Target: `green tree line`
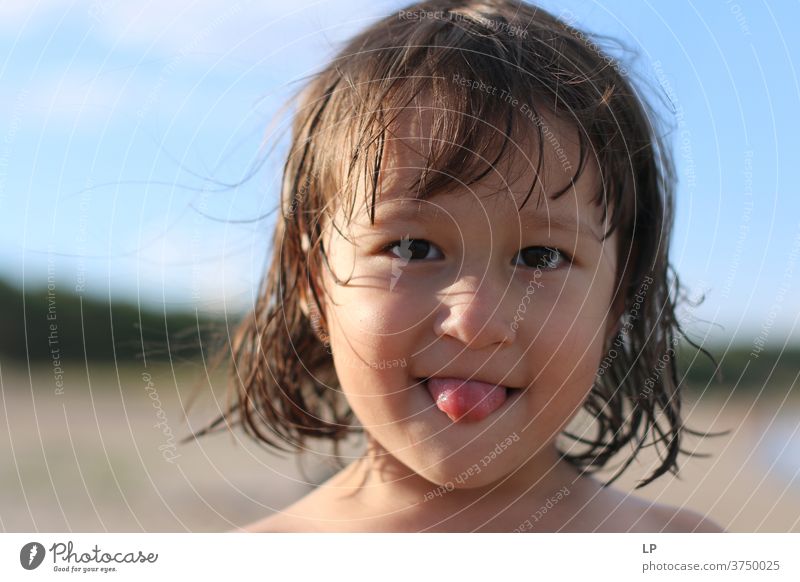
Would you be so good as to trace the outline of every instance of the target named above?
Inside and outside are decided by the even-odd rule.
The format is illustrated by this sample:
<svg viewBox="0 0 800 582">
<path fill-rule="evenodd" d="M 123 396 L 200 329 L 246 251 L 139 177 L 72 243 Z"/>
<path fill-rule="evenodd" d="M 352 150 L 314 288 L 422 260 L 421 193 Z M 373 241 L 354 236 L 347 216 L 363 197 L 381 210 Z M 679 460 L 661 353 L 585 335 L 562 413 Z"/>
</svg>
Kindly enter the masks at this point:
<svg viewBox="0 0 800 582">
<path fill-rule="evenodd" d="M 117 361 L 149 359 L 193 359 L 211 355 L 210 351 L 218 349 L 225 337 L 225 323 L 223 319 L 187 311 L 163 311 L 124 302 L 108 301 L 61 291 L 57 286 L 42 286 L 23 290 L 0 280 L 0 357 L 33 362 L 59 358 L 65 360 L 100 360 Z"/>
</svg>

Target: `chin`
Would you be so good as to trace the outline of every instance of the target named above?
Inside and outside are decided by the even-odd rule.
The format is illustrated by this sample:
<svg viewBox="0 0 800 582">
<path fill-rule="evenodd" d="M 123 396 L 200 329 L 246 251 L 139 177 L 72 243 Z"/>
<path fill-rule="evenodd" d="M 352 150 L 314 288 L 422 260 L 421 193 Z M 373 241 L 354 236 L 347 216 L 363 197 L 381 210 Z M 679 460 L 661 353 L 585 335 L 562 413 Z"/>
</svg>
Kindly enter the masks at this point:
<svg viewBox="0 0 800 582">
<path fill-rule="evenodd" d="M 487 486 L 505 477 L 509 471 L 505 464 L 496 460 L 492 461 L 475 454 L 467 449 L 463 451 L 434 459 L 430 454 L 421 459 L 417 458 L 414 463 L 409 465 L 416 473 L 431 483 L 433 487 L 444 487 L 448 490 L 458 489 L 463 490 L 474 489 Z"/>
</svg>

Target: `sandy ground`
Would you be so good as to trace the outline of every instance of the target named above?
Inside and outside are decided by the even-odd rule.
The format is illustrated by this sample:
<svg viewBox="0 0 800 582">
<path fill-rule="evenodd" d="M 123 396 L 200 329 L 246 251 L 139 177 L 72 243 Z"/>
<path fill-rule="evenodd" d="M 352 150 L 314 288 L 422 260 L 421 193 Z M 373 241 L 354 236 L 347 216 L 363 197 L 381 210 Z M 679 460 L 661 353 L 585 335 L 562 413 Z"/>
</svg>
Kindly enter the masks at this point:
<svg viewBox="0 0 800 582">
<path fill-rule="evenodd" d="M 752 395 L 728 399 L 722 396 L 686 403 L 685 410 L 686 423 L 690 428 L 707 432 L 731 431 L 729 435 L 706 438 L 689 437 L 684 445 L 686 449 L 702 454 L 711 454 L 708 458 L 683 458 L 678 476 L 666 475 L 633 494 L 661 503 L 690 508 L 710 516 L 727 530 L 733 532 L 800 532 L 800 413 L 800 403 L 797 398 L 784 400 L 785 392 L 768 398 Z M 638 470 L 632 466 L 631 474 L 624 474 L 614 485 L 625 491 L 633 491 L 639 477 L 649 473 L 645 464 Z M 652 450 L 641 459 L 655 457 Z"/>
<path fill-rule="evenodd" d="M 0 461 L 4 470 L 0 486 L 0 531 L 223 531 L 251 522 L 285 506 L 306 493 L 333 471 L 319 455 L 301 460 L 269 453 L 237 433 L 211 436 L 190 445 L 172 446 L 189 431 L 182 412 L 198 369 L 196 365 L 158 368 L 98 366 L 64 365 L 65 388 L 59 395 L 50 368 L 0 368 Z M 634 495 L 703 512 L 732 532 L 800 532 L 800 399 L 783 401 L 789 387 L 768 398 L 704 398 L 699 404 L 687 403 L 685 410 L 689 426 L 705 430 L 733 430 L 730 435 L 705 440 L 691 439 L 685 445 L 713 457 L 684 460 L 678 479 L 669 474 Z M 648 473 L 648 460 L 642 457 L 614 486 L 630 492 L 638 479 Z M 191 411 L 193 425 L 215 413 L 214 399 L 205 397 Z"/>
</svg>

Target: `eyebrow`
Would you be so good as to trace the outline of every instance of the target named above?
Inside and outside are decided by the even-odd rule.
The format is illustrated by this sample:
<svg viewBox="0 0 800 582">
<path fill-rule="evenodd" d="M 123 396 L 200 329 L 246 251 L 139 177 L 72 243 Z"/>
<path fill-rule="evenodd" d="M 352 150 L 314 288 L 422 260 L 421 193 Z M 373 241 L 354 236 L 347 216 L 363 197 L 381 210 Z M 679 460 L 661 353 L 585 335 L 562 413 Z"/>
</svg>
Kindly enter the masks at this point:
<svg viewBox="0 0 800 582">
<path fill-rule="evenodd" d="M 428 205 L 422 202 L 404 201 L 403 204 L 378 206 L 375 213 L 375 225 L 380 225 L 395 220 L 408 220 L 432 223 L 447 215 L 443 211 L 435 210 L 428 210 Z M 522 226 L 534 226 L 566 232 L 582 234 L 600 243 L 600 238 L 589 225 L 569 217 L 556 214 L 545 214 L 537 211 L 523 210 L 520 213 Z"/>
</svg>

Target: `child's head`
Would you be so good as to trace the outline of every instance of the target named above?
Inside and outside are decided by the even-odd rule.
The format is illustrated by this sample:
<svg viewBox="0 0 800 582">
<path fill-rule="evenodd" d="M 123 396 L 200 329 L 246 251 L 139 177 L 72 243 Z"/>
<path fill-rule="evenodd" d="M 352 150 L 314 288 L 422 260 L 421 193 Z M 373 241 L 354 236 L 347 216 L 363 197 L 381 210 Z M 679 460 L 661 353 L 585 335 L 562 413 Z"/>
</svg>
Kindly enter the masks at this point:
<svg viewBox="0 0 800 582">
<path fill-rule="evenodd" d="M 516 1 L 434 1 L 416 4 L 373 25 L 353 39 L 301 92 L 284 177 L 271 266 L 253 314 L 244 321 L 233 342 L 234 402 L 224 417 L 236 416 L 251 434 L 275 446 L 303 447 L 308 437 L 339 441 L 360 424 L 385 451 L 432 482 L 446 482 L 511 437 L 514 443 L 464 487 L 482 486 L 502 477 L 532 457 L 551 450 L 558 434 L 564 458 L 580 469 L 598 469 L 628 443 L 638 447 L 649 432 L 667 447 L 663 464 L 650 478 L 675 468 L 682 428 L 674 352 L 681 331 L 675 316 L 677 280 L 669 275 L 668 250 L 672 213 L 672 169 L 642 100 L 623 71 L 585 35 L 542 10 Z M 423 379 L 434 376 L 472 379 L 508 386 L 508 400 L 494 390 L 456 423 L 437 407 Z M 596 426 L 573 435 L 563 429 L 581 406 L 595 419 Z"/>
</svg>

